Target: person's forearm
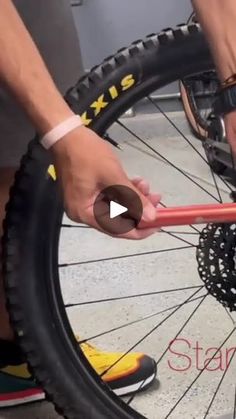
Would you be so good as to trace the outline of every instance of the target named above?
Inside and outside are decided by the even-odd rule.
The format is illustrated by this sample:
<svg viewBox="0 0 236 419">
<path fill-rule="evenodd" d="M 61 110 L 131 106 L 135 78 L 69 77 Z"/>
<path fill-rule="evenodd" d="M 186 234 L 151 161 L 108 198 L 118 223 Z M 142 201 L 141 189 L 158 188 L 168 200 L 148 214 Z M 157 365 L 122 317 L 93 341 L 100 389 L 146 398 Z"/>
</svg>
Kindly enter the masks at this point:
<svg viewBox="0 0 236 419">
<path fill-rule="evenodd" d="M 221 81 L 225 80 L 234 74 L 236 74 L 236 0 L 192 0 L 193 6 L 197 14 L 198 20 L 203 28 L 209 43 L 218 71 Z"/>
<path fill-rule="evenodd" d="M 0 0 L 1 11 L 0 12 L 0 81 L 8 87 L 23 107 L 38 131 L 43 134 L 51 129 L 72 114 L 72 112 L 62 97 L 55 85 L 35 45 L 13 5 L 10 0 Z"/>
</svg>

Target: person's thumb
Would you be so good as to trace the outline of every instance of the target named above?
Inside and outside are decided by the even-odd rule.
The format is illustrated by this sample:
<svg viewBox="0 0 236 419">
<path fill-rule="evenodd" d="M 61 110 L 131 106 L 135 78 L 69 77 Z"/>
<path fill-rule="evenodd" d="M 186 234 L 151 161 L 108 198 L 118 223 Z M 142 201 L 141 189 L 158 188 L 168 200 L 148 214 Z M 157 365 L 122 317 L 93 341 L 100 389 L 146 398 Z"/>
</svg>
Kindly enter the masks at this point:
<svg viewBox="0 0 236 419">
<path fill-rule="evenodd" d="M 156 220 L 157 216 L 157 211 L 153 204 L 145 197 L 143 195 L 142 199 L 143 209 L 142 221 L 148 222 L 152 222 Z"/>
</svg>

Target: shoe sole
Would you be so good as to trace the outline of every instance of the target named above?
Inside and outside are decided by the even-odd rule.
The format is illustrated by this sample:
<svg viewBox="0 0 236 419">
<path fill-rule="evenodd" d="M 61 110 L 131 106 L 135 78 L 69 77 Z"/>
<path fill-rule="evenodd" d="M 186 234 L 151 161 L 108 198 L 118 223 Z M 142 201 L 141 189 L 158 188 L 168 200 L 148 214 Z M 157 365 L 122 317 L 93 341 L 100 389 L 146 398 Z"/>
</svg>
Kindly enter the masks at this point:
<svg viewBox="0 0 236 419">
<path fill-rule="evenodd" d="M 30 389 L 32 390 L 28 390 L 20 392 L 4 394 L 4 396 L 0 396 L 0 408 L 11 407 L 22 405 L 39 401 L 45 400 L 45 394 L 43 391 L 35 389 L 36 390 Z"/>
<path fill-rule="evenodd" d="M 39 401 L 45 400 L 45 393 L 40 390 L 27 390 L 21 392 L 5 394 L 4 396 L 0 396 L 0 408 L 13 407 L 27 404 Z M 117 389 L 113 389 L 113 391 L 118 397 L 130 395 L 138 391 L 139 392 L 144 390 L 148 388 L 154 380 L 156 376 L 155 372 L 154 374 L 145 380 L 145 384 L 143 380 L 139 382 L 132 385 Z"/>
<path fill-rule="evenodd" d="M 113 389 L 113 391 L 118 397 L 125 396 L 132 394 L 136 392 L 140 392 L 146 389 L 150 386 L 156 377 L 156 373 L 152 373 L 154 374 L 148 378 L 144 381 L 145 380 L 142 380 L 139 382 L 132 385 L 121 388 L 115 389 Z"/>
</svg>

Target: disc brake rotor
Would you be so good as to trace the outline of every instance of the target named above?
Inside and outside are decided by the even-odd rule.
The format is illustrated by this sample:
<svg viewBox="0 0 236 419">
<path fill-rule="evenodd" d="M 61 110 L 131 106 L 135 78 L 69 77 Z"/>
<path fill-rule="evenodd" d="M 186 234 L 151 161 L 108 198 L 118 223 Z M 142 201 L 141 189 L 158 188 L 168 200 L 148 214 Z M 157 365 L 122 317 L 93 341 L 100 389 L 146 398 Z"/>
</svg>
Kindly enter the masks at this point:
<svg viewBox="0 0 236 419">
<path fill-rule="evenodd" d="M 208 292 L 216 298 L 223 306 L 228 308 L 232 311 L 236 311 L 236 224 L 210 224 L 205 227 L 200 235 L 199 244 L 197 250 L 197 258 L 199 274 L 205 285 Z"/>
</svg>

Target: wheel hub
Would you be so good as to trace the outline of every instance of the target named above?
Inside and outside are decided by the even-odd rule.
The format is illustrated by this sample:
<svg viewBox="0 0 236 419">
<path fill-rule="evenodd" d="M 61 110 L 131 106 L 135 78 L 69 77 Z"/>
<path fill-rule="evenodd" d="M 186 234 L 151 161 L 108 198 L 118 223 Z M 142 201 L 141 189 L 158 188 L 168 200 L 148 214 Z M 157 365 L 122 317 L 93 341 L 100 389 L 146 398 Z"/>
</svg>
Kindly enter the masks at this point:
<svg viewBox="0 0 236 419">
<path fill-rule="evenodd" d="M 197 250 L 197 258 L 199 275 L 203 281 L 208 292 L 216 298 L 223 306 L 228 308 L 232 311 L 236 311 L 236 224 L 210 224 L 205 227 L 200 235 L 199 244 Z"/>
</svg>

